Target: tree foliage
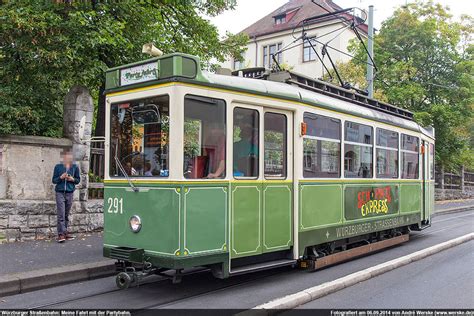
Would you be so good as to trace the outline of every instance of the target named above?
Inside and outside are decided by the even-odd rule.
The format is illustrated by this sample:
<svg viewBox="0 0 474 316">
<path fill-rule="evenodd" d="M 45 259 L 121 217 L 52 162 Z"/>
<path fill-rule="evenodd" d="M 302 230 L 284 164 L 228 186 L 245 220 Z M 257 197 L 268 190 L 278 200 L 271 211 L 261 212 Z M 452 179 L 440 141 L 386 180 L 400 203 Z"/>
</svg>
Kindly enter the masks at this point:
<svg viewBox="0 0 474 316">
<path fill-rule="evenodd" d="M 84 85 L 92 91 L 95 99 L 99 99 L 104 86 L 104 69 L 147 58 L 140 52 L 143 43 L 152 42 L 166 53 L 182 52 L 200 56 L 204 66 L 211 66 L 212 60 L 223 61 L 228 55 L 241 56 L 247 36 L 228 34 L 224 41 L 219 38 L 218 30 L 204 17 L 217 15 L 225 10 L 234 9 L 235 0 L 196 0 L 174 1 L 169 0 L 115 1 L 86 0 L 82 1 L 38 0 L 0 1 L 0 134 L 23 134 L 53 136 L 60 136 L 62 128 L 62 104 L 68 89 L 75 84 Z"/>
<path fill-rule="evenodd" d="M 454 168 L 463 163 L 468 163 L 473 160 L 468 158 L 474 154 L 469 147 L 473 132 L 469 125 L 473 118 L 474 68 L 474 46 L 471 38 L 474 28 L 473 18 L 464 15 L 460 21 L 454 21 L 447 8 L 432 2 L 422 2 L 418 1 L 399 8 L 388 19 L 383 22 L 380 30 L 374 39 L 374 55 L 378 71 L 375 77 L 374 89 L 384 100 L 414 112 L 416 120 L 423 126 L 431 125 L 435 127 L 436 135 L 436 153 L 437 163 L 449 168 Z M 358 84 L 363 88 L 366 84 L 365 79 L 359 75 L 365 73 L 366 64 L 361 61 L 368 59 L 362 46 L 353 42 L 350 48 L 357 58 L 342 66 L 344 80 Z"/>
</svg>

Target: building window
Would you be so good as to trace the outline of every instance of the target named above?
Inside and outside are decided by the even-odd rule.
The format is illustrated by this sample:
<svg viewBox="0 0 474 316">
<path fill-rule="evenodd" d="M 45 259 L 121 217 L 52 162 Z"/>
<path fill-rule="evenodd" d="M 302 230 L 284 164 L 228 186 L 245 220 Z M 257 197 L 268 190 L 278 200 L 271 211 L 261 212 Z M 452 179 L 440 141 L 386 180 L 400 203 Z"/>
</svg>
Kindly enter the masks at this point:
<svg viewBox="0 0 474 316">
<path fill-rule="evenodd" d="M 274 61 L 271 55 L 275 55 L 282 47 L 282 43 L 278 43 L 276 44 L 275 44 L 263 46 L 263 66 L 269 68 L 273 67 Z M 279 64 L 283 63 L 282 62 L 282 53 L 279 53 L 275 56 Z"/>
<path fill-rule="evenodd" d="M 242 63 L 238 60 L 234 59 L 233 64 L 233 70 L 240 70 L 242 67 Z"/>
<path fill-rule="evenodd" d="M 258 166 L 259 164 L 259 111 L 245 108 L 234 108 L 234 115 L 233 138 L 233 174 L 235 178 L 258 178 L 259 170 Z"/>
<path fill-rule="evenodd" d="M 266 112 L 264 115 L 264 174 L 266 178 L 286 178 L 287 150 L 287 120 L 285 115 L 276 113 Z"/>
<path fill-rule="evenodd" d="M 379 128 L 377 128 L 376 151 L 376 178 L 398 178 L 398 157 L 399 137 L 397 132 L 395 132 Z"/>
<path fill-rule="evenodd" d="M 281 24 L 286 23 L 286 14 L 284 15 L 277 16 L 273 19 L 275 19 L 275 24 L 277 25 Z"/>
<path fill-rule="evenodd" d="M 308 113 L 304 113 L 304 122 L 306 125 L 306 134 L 303 140 L 303 176 L 306 178 L 336 178 L 340 177 L 341 126 L 340 120 L 324 116 Z"/>
<path fill-rule="evenodd" d="M 196 179 L 209 178 L 225 178 L 226 141 L 225 101 L 221 100 L 204 97 L 187 95 L 184 100 L 184 164 L 183 169 L 184 177 L 190 179 Z"/>
<path fill-rule="evenodd" d="M 345 126 L 344 165 L 345 173 L 344 172 L 346 178 L 372 178 L 373 158 L 373 132 L 372 127 L 367 125 L 346 121 Z"/>
<path fill-rule="evenodd" d="M 313 61 L 317 59 L 316 53 L 311 46 L 311 43 L 314 47 L 316 50 L 316 45 L 317 43 L 315 39 L 307 39 L 304 41 L 303 48 L 303 61 L 306 62 Z"/>
<path fill-rule="evenodd" d="M 244 66 L 245 55 L 242 55 L 242 61 L 239 60 L 235 58 L 233 60 L 233 70 L 239 70 L 245 67 Z"/>
<path fill-rule="evenodd" d="M 404 179 L 419 179 L 419 139 L 416 137 L 404 134 L 402 134 L 401 143 L 401 168 L 402 166 L 401 177 Z"/>
</svg>

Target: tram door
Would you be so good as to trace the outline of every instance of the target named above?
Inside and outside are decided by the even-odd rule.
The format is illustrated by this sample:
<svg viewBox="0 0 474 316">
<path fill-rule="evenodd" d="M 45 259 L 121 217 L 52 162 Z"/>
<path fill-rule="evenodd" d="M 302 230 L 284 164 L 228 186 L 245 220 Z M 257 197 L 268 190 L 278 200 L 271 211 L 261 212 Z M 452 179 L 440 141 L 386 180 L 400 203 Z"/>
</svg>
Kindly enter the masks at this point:
<svg viewBox="0 0 474 316">
<path fill-rule="evenodd" d="M 230 237 L 231 241 L 231 258 L 251 256 L 290 249 L 293 243 L 292 236 L 292 198 L 293 193 L 292 186 L 293 169 L 292 162 L 292 113 L 263 107 L 235 104 L 233 108 L 232 162 L 231 209 Z"/>
<path fill-rule="evenodd" d="M 422 156 L 421 154 L 422 164 L 422 191 L 423 197 L 422 195 L 423 216 L 423 220 L 430 221 L 429 198 L 430 194 L 429 189 L 430 191 L 429 182 L 429 167 L 428 158 L 430 154 L 429 149 L 429 143 L 423 140 L 422 143 Z"/>
</svg>

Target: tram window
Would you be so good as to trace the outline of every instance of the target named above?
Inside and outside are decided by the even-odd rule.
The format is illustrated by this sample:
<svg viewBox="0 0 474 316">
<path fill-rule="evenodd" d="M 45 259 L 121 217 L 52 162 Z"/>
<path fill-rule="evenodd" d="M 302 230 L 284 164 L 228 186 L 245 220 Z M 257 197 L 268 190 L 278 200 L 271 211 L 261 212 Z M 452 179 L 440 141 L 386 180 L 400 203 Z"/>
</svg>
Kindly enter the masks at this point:
<svg viewBox="0 0 474 316">
<path fill-rule="evenodd" d="M 430 175 L 430 179 L 433 180 L 435 179 L 435 173 L 434 156 L 434 144 L 429 144 L 429 161 Z"/>
<path fill-rule="evenodd" d="M 264 114 L 264 173 L 266 178 L 282 178 L 286 177 L 287 153 L 287 125 L 286 116 L 282 114 L 272 113 L 268 112 Z"/>
<path fill-rule="evenodd" d="M 135 100 L 111 104 L 111 147 L 110 176 L 115 177 L 122 177 L 126 175 L 132 177 L 168 177 L 169 173 L 169 96 L 159 96 L 150 98 Z"/>
<path fill-rule="evenodd" d="M 184 100 L 184 165 L 183 169 L 184 177 L 189 179 L 216 178 L 224 178 L 226 172 L 225 168 L 226 154 L 226 132 L 225 109 L 225 101 L 211 98 L 197 96 L 187 95 Z"/>
<path fill-rule="evenodd" d="M 340 177 L 340 168 L 341 124 L 340 120 L 310 113 L 304 113 L 304 122 L 306 125 L 307 132 L 303 140 L 303 176 L 306 178 L 316 177 L 323 178 L 336 178 Z"/>
<path fill-rule="evenodd" d="M 402 143 L 401 150 L 401 177 L 404 179 L 419 179 L 419 139 L 413 136 L 401 134 L 401 139 Z"/>
<path fill-rule="evenodd" d="M 259 114 L 257 110 L 255 110 L 244 108 L 234 108 L 234 115 L 233 138 L 233 174 L 235 178 L 257 178 L 259 172 L 258 168 L 259 160 Z"/>
<path fill-rule="evenodd" d="M 344 175 L 348 178 L 372 178 L 373 160 L 373 130 L 371 126 L 348 121 L 346 121 L 345 126 L 344 164 Z"/>
<path fill-rule="evenodd" d="M 398 157 L 399 137 L 397 132 L 395 132 L 379 128 L 377 128 L 376 145 L 376 178 L 398 178 Z"/>
</svg>

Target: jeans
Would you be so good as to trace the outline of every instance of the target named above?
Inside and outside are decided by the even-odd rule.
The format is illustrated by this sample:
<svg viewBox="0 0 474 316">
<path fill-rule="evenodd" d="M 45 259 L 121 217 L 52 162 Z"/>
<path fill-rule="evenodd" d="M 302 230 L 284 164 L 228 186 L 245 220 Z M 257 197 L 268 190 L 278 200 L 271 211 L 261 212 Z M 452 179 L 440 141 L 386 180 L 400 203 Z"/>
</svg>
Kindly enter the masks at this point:
<svg viewBox="0 0 474 316">
<path fill-rule="evenodd" d="M 66 234 L 69 221 L 69 215 L 72 204 L 73 198 L 73 192 L 56 192 L 57 217 L 57 227 L 58 235 L 62 235 Z"/>
</svg>

